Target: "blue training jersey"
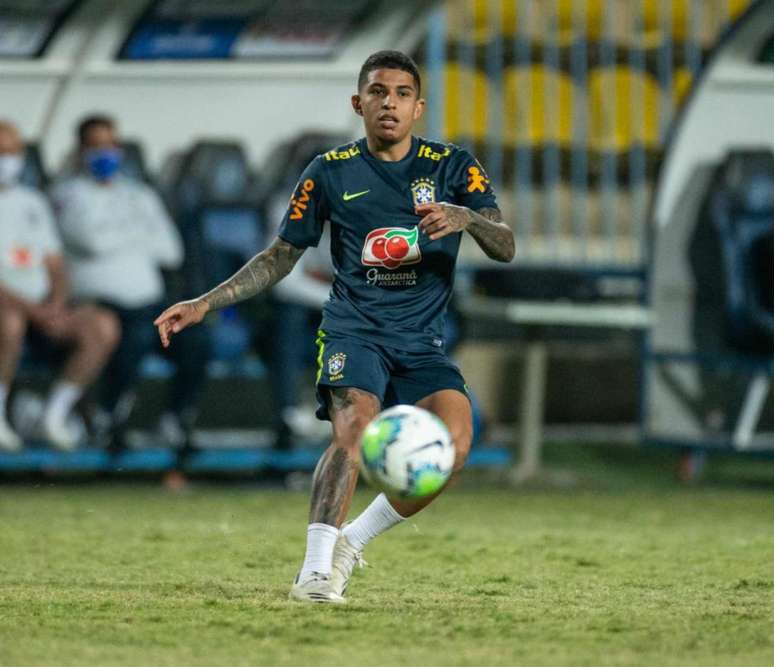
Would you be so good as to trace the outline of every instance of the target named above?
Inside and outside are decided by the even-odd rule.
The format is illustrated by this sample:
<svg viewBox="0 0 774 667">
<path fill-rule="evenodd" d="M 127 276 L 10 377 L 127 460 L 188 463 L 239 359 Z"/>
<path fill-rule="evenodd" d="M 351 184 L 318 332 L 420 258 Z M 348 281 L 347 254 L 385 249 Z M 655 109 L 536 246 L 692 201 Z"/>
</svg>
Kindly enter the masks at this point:
<svg viewBox="0 0 774 667">
<path fill-rule="evenodd" d="M 446 202 L 465 206 L 473 210 L 497 207 L 496 199 L 485 171 L 472 155 L 458 146 L 412 137 L 412 145 L 406 157 L 397 162 L 383 162 L 370 154 L 364 138 L 316 157 L 305 169 L 293 194 L 279 231 L 280 238 L 300 248 L 318 245 L 326 220 L 330 225 L 330 248 L 335 275 L 329 298 L 324 308 L 321 327 L 327 334 L 350 335 L 392 347 L 417 351 L 443 347 L 444 317 L 453 286 L 453 276 L 461 239 L 459 232 L 434 241 L 416 227 L 422 218 L 415 212 L 415 205 L 432 202 Z"/>
</svg>

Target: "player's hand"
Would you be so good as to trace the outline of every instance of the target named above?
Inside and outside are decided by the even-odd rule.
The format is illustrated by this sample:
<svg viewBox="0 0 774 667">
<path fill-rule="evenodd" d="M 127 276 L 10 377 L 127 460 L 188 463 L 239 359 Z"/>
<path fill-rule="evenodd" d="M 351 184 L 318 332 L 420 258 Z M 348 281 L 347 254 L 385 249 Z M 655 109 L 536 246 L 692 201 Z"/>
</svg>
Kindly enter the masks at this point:
<svg viewBox="0 0 774 667">
<path fill-rule="evenodd" d="M 467 228 L 471 221 L 471 212 L 468 208 L 443 202 L 418 205 L 415 210 L 418 215 L 423 216 L 418 226 L 431 240 L 437 240 L 450 234 L 462 232 Z"/>
<path fill-rule="evenodd" d="M 154 320 L 154 324 L 157 328 L 162 345 L 165 349 L 169 346 L 171 337 L 189 326 L 200 323 L 210 308 L 208 303 L 202 299 L 194 299 L 187 301 L 180 302 L 168 308 Z"/>
</svg>

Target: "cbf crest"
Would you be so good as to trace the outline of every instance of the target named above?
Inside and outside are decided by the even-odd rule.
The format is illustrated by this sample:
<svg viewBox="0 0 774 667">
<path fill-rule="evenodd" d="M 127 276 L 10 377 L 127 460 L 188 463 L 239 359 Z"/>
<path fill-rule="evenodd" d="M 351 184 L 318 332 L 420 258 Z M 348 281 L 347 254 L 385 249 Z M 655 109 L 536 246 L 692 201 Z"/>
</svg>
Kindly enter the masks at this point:
<svg viewBox="0 0 774 667">
<path fill-rule="evenodd" d="M 412 181 L 411 188 L 412 196 L 414 205 L 417 206 L 435 202 L 435 185 L 433 180 L 429 178 L 423 177 Z"/>
<path fill-rule="evenodd" d="M 331 380 L 336 380 L 342 378 L 342 372 L 345 366 L 346 360 L 346 353 L 336 353 L 331 356 L 328 361 L 328 373 Z"/>
</svg>

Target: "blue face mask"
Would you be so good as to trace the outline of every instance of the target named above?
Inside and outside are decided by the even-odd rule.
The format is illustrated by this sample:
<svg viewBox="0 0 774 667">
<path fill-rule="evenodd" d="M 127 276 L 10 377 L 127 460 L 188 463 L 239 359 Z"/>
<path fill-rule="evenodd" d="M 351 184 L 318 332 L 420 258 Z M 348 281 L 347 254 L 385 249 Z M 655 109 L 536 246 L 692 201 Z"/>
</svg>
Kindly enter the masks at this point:
<svg viewBox="0 0 774 667">
<path fill-rule="evenodd" d="M 89 151 L 86 155 L 86 163 L 91 173 L 97 180 L 104 181 L 110 180 L 117 173 L 121 166 L 122 155 L 120 149 L 110 148 L 104 149 L 97 149 Z"/>
</svg>

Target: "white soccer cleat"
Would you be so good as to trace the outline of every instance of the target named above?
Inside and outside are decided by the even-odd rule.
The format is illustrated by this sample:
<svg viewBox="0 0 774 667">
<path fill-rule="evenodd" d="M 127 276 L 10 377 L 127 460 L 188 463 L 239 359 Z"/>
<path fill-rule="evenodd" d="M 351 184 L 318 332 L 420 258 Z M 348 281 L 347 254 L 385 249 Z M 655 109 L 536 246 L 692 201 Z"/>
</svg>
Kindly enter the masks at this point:
<svg viewBox="0 0 774 667">
<path fill-rule="evenodd" d="M 289 599 L 301 602 L 322 603 L 343 604 L 347 601 L 340 595 L 333 590 L 330 576 L 322 573 L 312 572 L 302 580 L 299 580 L 300 575 L 296 577 L 289 594 Z"/>
<path fill-rule="evenodd" d="M 331 585 L 334 592 L 342 598 L 345 594 L 352 574 L 356 566 L 360 568 L 365 567 L 367 564 L 362 555 L 362 551 L 359 551 L 354 548 L 342 532 L 339 536 L 335 545 L 332 564 L 331 581 Z"/>
<path fill-rule="evenodd" d="M 22 447 L 22 440 L 14 431 L 4 417 L 0 416 L 0 450 L 8 452 L 18 452 Z"/>
</svg>

